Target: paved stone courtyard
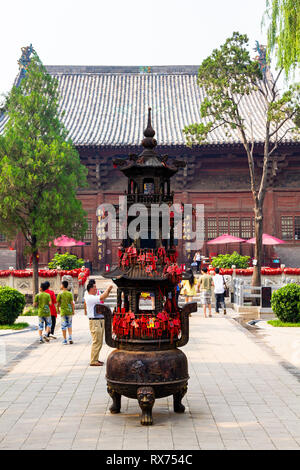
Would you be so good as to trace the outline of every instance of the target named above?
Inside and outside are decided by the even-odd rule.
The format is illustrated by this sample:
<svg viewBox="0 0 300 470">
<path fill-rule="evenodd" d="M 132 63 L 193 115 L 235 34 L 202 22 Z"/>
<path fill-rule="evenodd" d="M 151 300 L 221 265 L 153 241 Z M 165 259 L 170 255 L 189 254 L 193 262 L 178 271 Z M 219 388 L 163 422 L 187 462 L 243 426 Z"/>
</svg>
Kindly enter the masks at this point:
<svg viewBox="0 0 300 470">
<path fill-rule="evenodd" d="M 14 343 L 13 350 L 23 341 L 27 347 L 19 361 L 2 370 L 4 374 L 0 380 L 0 449 L 200 449 L 300 449 L 300 383 L 295 375 L 282 366 L 279 357 L 262 346 L 255 337 L 230 318 L 215 315 L 211 318 L 204 319 L 202 313 L 193 314 L 190 320 L 190 340 L 184 350 L 188 357 L 190 378 L 188 393 L 183 401 L 186 406 L 186 413 L 182 415 L 172 413 L 172 397 L 157 400 L 153 409 L 154 427 L 142 427 L 139 422 L 140 410 L 136 400 L 122 399 L 122 414 L 110 415 L 109 408 L 111 401 L 106 392 L 105 369 L 89 367 L 90 339 L 87 320 L 81 311 L 74 316 L 74 345 L 61 345 L 61 334 L 49 344 L 29 344 L 37 335 L 37 331 L 4 337 L 7 344 Z M 111 349 L 104 345 L 100 358 L 105 361 Z"/>
</svg>

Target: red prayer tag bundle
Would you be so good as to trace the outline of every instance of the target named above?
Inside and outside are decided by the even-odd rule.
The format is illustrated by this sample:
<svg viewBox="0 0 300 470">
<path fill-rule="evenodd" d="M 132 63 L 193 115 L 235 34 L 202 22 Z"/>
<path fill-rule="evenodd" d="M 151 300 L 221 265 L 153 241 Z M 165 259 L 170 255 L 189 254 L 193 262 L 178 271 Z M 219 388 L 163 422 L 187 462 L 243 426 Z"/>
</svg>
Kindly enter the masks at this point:
<svg viewBox="0 0 300 470">
<path fill-rule="evenodd" d="M 170 317 L 168 313 L 164 311 L 160 312 L 157 316 L 143 315 L 137 319 L 132 311 L 127 312 L 126 313 L 122 307 L 121 312 L 115 312 L 113 316 L 112 329 L 114 335 L 120 340 L 127 340 L 130 338 L 147 338 L 156 339 L 161 338 L 164 332 L 173 342 L 173 339 L 178 337 L 181 330 L 181 325 L 178 312 L 175 317 Z"/>
</svg>

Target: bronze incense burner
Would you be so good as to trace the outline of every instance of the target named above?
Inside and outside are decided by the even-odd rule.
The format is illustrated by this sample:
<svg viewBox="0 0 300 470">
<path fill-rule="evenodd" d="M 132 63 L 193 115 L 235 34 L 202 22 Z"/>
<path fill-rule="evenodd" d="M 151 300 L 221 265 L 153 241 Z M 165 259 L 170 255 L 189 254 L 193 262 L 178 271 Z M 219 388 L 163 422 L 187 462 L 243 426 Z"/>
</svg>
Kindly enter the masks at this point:
<svg viewBox="0 0 300 470">
<path fill-rule="evenodd" d="M 108 346 L 115 348 L 108 357 L 106 368 L 107 390 L 113 401 L 110 409 L 111 413 L 119 413 L 121 409 L 121 396 L 137 399 L 142 412 L 141 425 L 152 425 L 152 410 L 155 399 L 173 395 L 174 411 L 181 413 L 185 409 L 181 401 L 186 392 L 189 377 L 187 358 L 179 348 L 187 344 L 189 337 L 189 313 L 197 310 L 197 304 L 192 302 L 180 309 L 176 300 L 176 287 L 181 278 L 181 271 L 177 264 L 177 254 L 174 237 L 174 213 L 171 207 L 170 216 L 170 236 L 163 240 L 160 214 L 159 232 L 155 237 L 151 236 L 132 240 L 127 236 L 119 251 L 119 266 L 108 275 L 117 285 L 117 305 L 113 312 L 106 306 L 100 304 L 97 308 L 105 314 L 105 339 Z M 184 162 L 175 161 L 168 165 L 166 156 L 161 157 L 154 150 L 156 145 L 155 134 L 151 124 L 151 116 L 149 107 L 148 123 L 142 143 L 144 150 L 140 156 L 132 156 L 127 160 L 118 159 L 113 162 L 128 178 L 128 190 L 127 199 L 128 207 L 137 202 L 142 203 L 150 209 L 151 204 L 173 204 L 173 195 L 170 191 L 170 179 Z M 151 310 L 143 308 L 143 296 L 149 294 L 152 305 Z"/>
</svg>

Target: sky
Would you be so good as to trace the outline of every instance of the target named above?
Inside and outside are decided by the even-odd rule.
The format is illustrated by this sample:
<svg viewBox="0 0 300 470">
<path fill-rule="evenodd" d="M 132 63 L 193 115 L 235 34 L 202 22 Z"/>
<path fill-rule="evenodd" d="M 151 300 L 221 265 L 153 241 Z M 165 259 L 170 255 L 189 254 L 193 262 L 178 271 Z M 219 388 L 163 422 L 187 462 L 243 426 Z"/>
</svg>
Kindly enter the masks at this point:
<svg viewBox="0 0 300 470">
<path fill-rule="evenodd" d="M 21 55 L 21 48 L 31 43 L 45 65 L 197 65 L 210 54 L 213 49 L 219 46 L 235 31 L 249 35 L 251 50 L 256 39 L 264 45 L 266 41 L 266 33 L 261 28 L 261 22 L 265 6 L 265 0 L 82 0 L 4 0 L 1 5 L 1 21 L 0 36 L 1 40 L 0 61 L 1 66 L 0 81 L 0 95 L 8 92 L 18 71 L 17 62 Z M 253 57 L 257 54 L 253 50 Z"/>
</svg>

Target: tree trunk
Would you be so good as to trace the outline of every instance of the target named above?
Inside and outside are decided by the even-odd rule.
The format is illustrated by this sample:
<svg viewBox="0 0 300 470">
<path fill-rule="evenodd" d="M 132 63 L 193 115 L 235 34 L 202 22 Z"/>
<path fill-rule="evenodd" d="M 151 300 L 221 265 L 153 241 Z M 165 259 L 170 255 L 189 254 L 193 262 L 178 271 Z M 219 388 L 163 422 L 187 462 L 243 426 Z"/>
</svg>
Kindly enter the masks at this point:
<svg viewBox="0 0 300 470">
<path fill-rule="evenodd" d="M 252 286 L 261 286 L 261 275 L 262 257 L 263 247 L 262 243 L 263 225 L 263 218 L 262 205 L 258 205 L 254 210 L 255 214 L 255 236 L 256 240 L 255 247 L 255 252 L 256 266 L 254 266 L 252 280 Z"/>
<path fill-rule="evenodd" d="M 39 258 L 37 249 L 35 248 L 33 251 L 32 256 L 33 276 L 33 301 L 35 296 L 39 291 L 39 285 L 38 266 Z"/>
</svg>

